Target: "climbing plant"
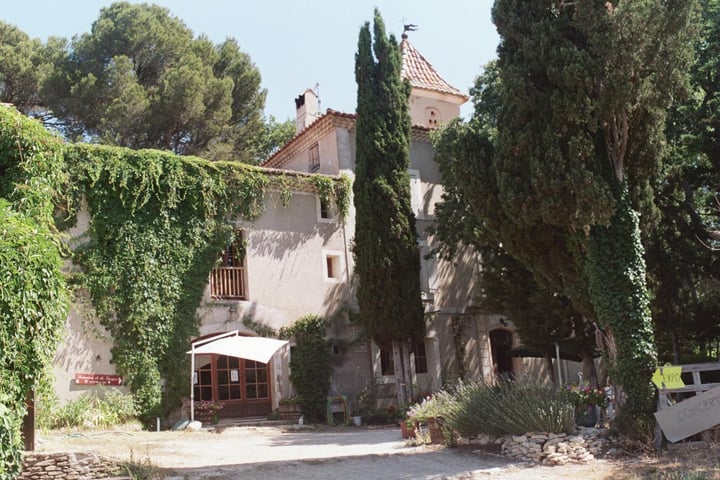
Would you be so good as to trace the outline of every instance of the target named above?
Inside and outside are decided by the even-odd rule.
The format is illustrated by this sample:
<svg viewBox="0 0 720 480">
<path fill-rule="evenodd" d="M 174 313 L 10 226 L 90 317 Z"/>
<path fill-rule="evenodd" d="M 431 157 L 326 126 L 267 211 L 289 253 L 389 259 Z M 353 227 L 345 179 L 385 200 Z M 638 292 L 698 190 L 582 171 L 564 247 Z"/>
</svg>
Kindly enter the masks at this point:
<svg viewBox="0 0 720 480">
<path fill-rule="evenodd" d="M 199 318 L 196 313 L 210 271 L 216 262 L 218 253 L 231 240 L 234 218 L 253 220 L 263 212 L 265 194 L 270 189 L 282 191 L 305 184 L 314 185 L 312 177 L 277 175 L 258 168 L 231 162 L 209 162 L 198 158 L 182 157 L 166 152 L 85 145 L 74 145 L 67 148 L 67 157 L 74 189 L 68 204 L 69 211 L 76 211 L 82 199 L 86 199 L 91 218 L 88 240 L 77 251 L 77 263 L 85 268 L 82 283 L 88 290 L 100 320 L 114 337 L 113 360 L 133 391 L 144 421 L 148 422 L 178 405 L 185 388 L 186 373 L 189 367 L 185 353 L 190 338 L 198 332 Z M 349 182 L 340 179 L 331 193 L 340 199 L 348 195 Z M 164 404 L 161 386 L 166 384 Z"/>
<path fill-rule="evenodd" d="M 312 315 L 308 315 L 299 319 L 290 327 L 281 329 L 279 333 L 282 338 L 295 338 L 295 345 L 291 351 L 290 366 L 290 379 L 301 401 L 303 414 L 308 421 L 316 422 L 324 419 L 332 369 L 330 362 L 330 345 L 326 335 L 326 319 Z"/>
<path fill-rule="evenodd" d="M 44 366 L 50 362 L 55 351 L 57 335 L 67 312 L 67 290 L 61 270 L 62 264 L 60 241 L 52 222 L 53 201 L 62 183 L 62 144 L 35 122 L 6 107 L 0 107 L 0 198 L 0 225 L 0 480 L 16 478 L 20 470 L 22 459 L 21 422 L 26 413 L 25 401 L 28 392 L 37 386 L 42 377 Z"/>
</svg>

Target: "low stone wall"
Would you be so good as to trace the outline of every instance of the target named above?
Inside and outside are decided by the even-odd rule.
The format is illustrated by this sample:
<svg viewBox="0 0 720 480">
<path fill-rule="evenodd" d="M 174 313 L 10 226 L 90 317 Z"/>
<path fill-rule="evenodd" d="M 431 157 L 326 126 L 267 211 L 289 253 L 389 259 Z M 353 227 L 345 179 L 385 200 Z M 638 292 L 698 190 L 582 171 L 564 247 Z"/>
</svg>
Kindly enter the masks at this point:
<svg viewBox="0 0 720 480">
<path fill-rule="evenodd" d="M 482 435 L 471 439 L 460 439 L 459 444 L 464 445 L 475 445 L 486 448 L 494 446 L 499 447 L 502 454 L 532 465 L 542 464 L 549 465 L 563 465 L 569 463 L 587 463 L 597 457 L 613 451 L 605 438 L 606 430 L 602 429 L 578 427 L 578 433 L 571 435 L 566 434 L 542 433 L 529 432 L 523 435 L 507 436 L 496 438 L 486 435 Z"/>
<path fill-rule="evenodd" d="M 119 464 L 113 461 L 94 454 L 70 453 L 47 453 L 25 452 L 23 460 L 24 464 L 22 473 L 18 479 L 23 480 L 86 480 L 104 479 L 118 475 L 122 470 Z"/>
</svg>

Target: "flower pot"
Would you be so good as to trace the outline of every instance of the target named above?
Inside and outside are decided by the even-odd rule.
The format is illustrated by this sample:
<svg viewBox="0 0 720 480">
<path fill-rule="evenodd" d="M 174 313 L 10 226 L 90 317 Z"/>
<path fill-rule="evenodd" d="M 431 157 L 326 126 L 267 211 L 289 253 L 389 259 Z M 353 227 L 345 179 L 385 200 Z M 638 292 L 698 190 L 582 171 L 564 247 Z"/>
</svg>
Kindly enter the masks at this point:
<svg viewBox="0 0 720 480">
<path fill-rule="evenodd" d="M 213 423 L 213 413 L 209 412 L 198 412 L 196 413 L 195 414 L 195 420 L 202 422 L 203 425 L 209 425 Z"/>
<path fill-rule="evenodd" d="M 408 424 L 405 420 L 400 422 L 401 432 L 402 438 L 406 439 L 415 437 L 415 430 L 413 426 Z"/>
<path fill-rule="evenodd" d="M 435 417 L 432 417 L 427 420 L 428 427 L 428 431 L 430 438 L 431 444 L 445 444 L 445 438 L 444 433 L 442 429 L 442 420 Z"/>
<path fill-rule="evenodd" d="M 596 424 L 598 419 L 595 405 L 587 405 L 581 413 L 578 424 L 584 427 L 594 427 Z"/>
</svg>

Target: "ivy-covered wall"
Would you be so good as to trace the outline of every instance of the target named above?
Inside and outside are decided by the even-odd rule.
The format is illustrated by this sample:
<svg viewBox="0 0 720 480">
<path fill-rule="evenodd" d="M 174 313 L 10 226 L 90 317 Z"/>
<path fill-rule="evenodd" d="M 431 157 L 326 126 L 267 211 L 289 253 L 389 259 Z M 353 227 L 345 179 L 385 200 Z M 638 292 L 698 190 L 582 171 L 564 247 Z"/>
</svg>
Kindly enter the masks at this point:
<svg viewBox="0 0 720 480">
<path fill-rule="evenodd" d="M 90 225 L 80 245 L 73 244 L 72 260 L 77 268 L 66 275 L 72 287 L 89 295 L 95 314 L 114 338 L 113 361 L 134 394 L 143 417 L 148 422 L 178 406 L 185 390 L 189 366 L 185 353 L 190 339 L 198 333 L 199 319 L 196 313 L 210 271 L 231 235 L 235 219 L 253 221 L 263 213 L 265 194 L 274 190 L 285 205 L 296 191 L 313 191 L 325 199 L 332 199 L 344 217 L 349 207 L 349 180 L 316 175 L 287 174 L 231 162 L 214 162 L 157 151 L 128 149 L 81 144 L 65 144 L 45 131 L 39 124 L 18 114 L 13 108 L 0 109 L 0 194 L 11 202 L 0 207 L 7 219 L 2 226 L 16 225 L 20 235 L 38 244 L 37 248 L 56 249 L 37 254 L 50 262 L 43 271 L 57 276 L 55 290 L 43 285 L 36 290 L 52 296 L 55 303 L 43 302 L 44 323 L 28 324 L 37 334 L 45 357 L 37 355 L 11 359 L 9 348 L 3 348 L 2 365 L 15 362 L 6 370 L 23 373 L 17 362 L 22 362 L 30 373 L 10 389 L 3 373 L 2 389 L 17 397 L 12 404 L 17 415 L 6 417 L 20 420 L 25 392 L 39 374 L 35 371 L 50 363 L 55 346 L 54 337 L 67 312 L 67 289 L 60 271 L 60 238 L 52 226 L 53 210 L 62 229 L 70 227 L 83 204 L 90 210 Z M 15 313 L 0 307 L 5 335 L 20 346 L 19 337 L 34 338 L 15 323 Z M 2 289 L 0 299 L 12 308 L 22 308 L 22 288 L 35 287 L 27 280 L 20 290 Z M 19 424 L 8 425 L 10 438 L 16 443 L 20 437 L 12 433 Z M 16 242 L 8 241 L 8 250 L 18 250 Z M 161 391 L 161 378 L 166 382 L 165 394 Z"/>
<path fill-rule="evenodd" d="M 300 189 L 316 190 L 320 196 L 334 201 L 347 213 L 347 181 L 320 176 L 286 175 L 236 163 L 210 162 L 198 158 L 180 157 L 166 152 L 83 145 L 68 146 L 66 156 L 73 188 L 67 211 L 75 213 L 83 198 L 87 201 L 91 220 L 86 242 L 76 249 L 74 262 L 84 269 L 78 281 L 89 293 L 98 317 L 114 338 L 113 361 L 134 394 L 145 420 L 149 422 L 177 407 L 185 394 L 189 363 L 185 353 L 190 339 L 198 333 L 200 319 L 196 313 L 211 270 L 221 250 L 230 240 L 235 219 L 255 220 L 263 213 L 264 199 L 270 189 L 276 191 L 284 203 L 289 202 L 293 191 Z M 161 379 L 167 388 L 161 392 Z"/>
<path fill-rule="evenodd" d="M 22 420 L 26 412 L 25 402 L 28 392 L 39 385 L 44 365 L 50 363 L 55 348 L 58 330 L 67 312 L 67 290 L 61 270 L 61 242 L 52 222 L 53 202 L 61 188 L 63 167 L 61 142 L 47 132 L 37 123 L 29 120 L 11 108 L 0 106 L 0 480 L 16 478 L 20 468 L 23 443 L 20 433 Z"/>
</svg>

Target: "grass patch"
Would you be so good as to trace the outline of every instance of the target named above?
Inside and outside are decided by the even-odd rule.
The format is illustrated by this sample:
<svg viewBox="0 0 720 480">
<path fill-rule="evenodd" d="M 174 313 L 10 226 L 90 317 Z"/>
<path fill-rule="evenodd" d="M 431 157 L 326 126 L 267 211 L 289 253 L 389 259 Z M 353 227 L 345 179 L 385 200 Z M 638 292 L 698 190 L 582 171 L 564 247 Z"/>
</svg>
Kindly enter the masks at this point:
<svg viewBox="0 0 720 480">
<path fill-rule="evenodd" d="M 38 426 L 45 429 L 80 428 L 109 428 L 124 424 L 134 420 L 137 412 L 135 403 L 131 395 L 115 390 L 102 389 L 95 392 L 87 392 L 75 400 L 70 401 L 64 405 L 38 409 Z"/>
</svg>

